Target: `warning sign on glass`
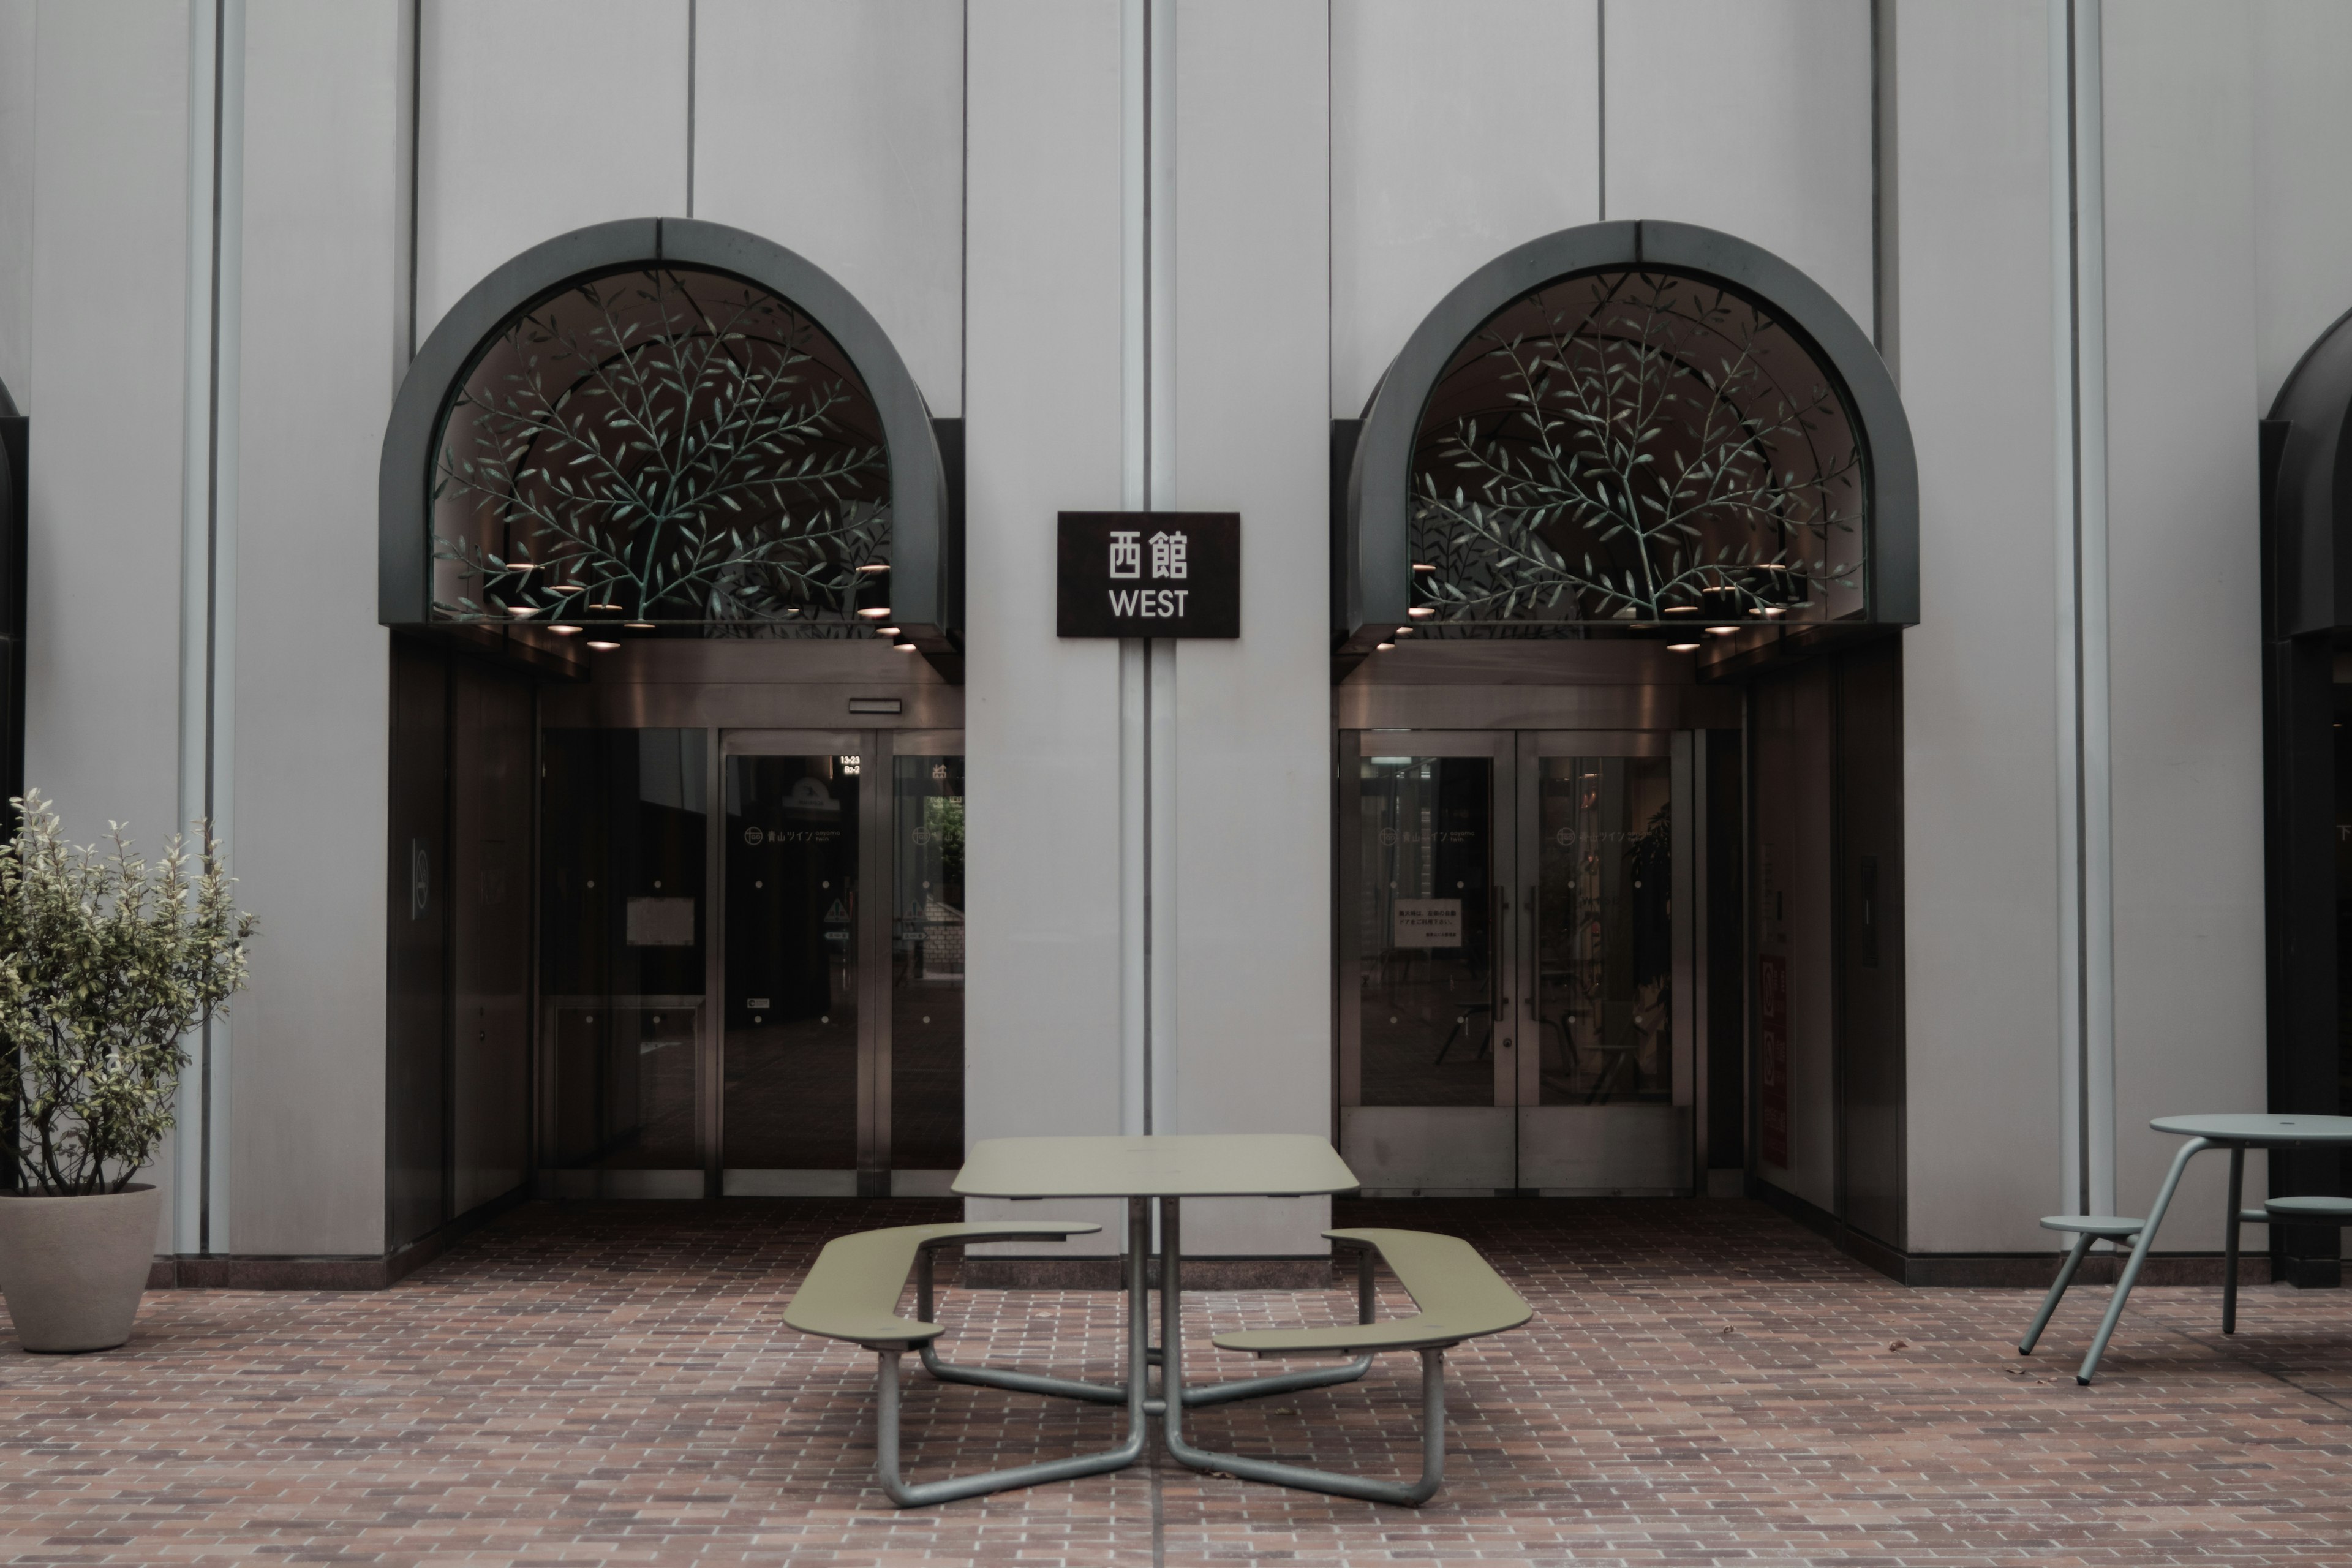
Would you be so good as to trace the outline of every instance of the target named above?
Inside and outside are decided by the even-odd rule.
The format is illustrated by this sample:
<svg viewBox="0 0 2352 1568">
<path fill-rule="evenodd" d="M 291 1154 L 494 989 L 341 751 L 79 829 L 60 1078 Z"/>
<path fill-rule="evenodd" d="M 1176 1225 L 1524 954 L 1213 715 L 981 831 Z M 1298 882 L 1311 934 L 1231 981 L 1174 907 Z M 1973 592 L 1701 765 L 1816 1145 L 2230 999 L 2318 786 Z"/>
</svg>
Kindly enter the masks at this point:
<svg viewBox="0 0 2352 1568">
<path fill-rule="evenodd" d="M 1057 636 L 1070 637 L 1114 637 L 1233 638 L 1239 637 L 1239 514 L 1146 511 L 1142 512 L 1063 512 L 1058 515 Z"/>
<path fill-rule="evenodd" d="M 1393 902 L 1393 946 L 1397 948 L 1459 948 L 1463 942 L 1462 900 L 1458 899 L 1400 899 Z"/>
</svg>

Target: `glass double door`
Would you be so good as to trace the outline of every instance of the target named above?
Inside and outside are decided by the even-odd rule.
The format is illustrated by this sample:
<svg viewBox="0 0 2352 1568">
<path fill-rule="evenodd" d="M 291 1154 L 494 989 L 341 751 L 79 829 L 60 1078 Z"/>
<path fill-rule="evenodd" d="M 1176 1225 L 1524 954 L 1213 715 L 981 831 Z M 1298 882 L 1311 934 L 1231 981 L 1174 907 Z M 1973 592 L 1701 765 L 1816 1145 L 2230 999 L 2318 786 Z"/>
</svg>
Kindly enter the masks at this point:
<svg viewBox="0 0 2352 1568">
<path fill-rule="evenodd" d="M 1370 1192 L 1430 1194 L 1666 1194 L 1694 1188 L 1691 868 L 1689 742 L 1681 731 L 1348 731 L 1340 737 L 1339 1100 L 1342 1152 Z"/>
<path fill-rule="evenodd" d="M 941 1194 L 962 1157 L 963 757 L 955 731 L 548 731 L 543 738 L 544 930 L 541 1016 L 552 1088 L 547 1116 L 558 1192 L 610 1195 Z"/>
</svg>

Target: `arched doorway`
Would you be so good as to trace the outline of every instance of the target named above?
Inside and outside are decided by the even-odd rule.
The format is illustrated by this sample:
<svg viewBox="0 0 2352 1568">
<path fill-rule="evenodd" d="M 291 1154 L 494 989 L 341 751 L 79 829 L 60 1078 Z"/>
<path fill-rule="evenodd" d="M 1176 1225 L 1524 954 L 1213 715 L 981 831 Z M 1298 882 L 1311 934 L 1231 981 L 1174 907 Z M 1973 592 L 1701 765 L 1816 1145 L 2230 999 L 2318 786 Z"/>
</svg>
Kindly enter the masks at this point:
<svg viewBox="0 0 2352 1568">
<path fill-rule="evenodd" d="M 387 425 L 380 481 L 380 620 L 395 633 L 391 830 L 388 1205 L 394 1246 L 506 1194 L 656 1196 L 931 1191 L 961 1160 L 962 772 L 957 426 L 937 426 L 887 336 L 841 285 L 786 248 L 725 226 L 665 218 L 602 225 L 549 240 L 500 267 L 457 304 L 418 352 Z"/>
<path fill-rule="evenodd" d="M 2352 744 L 2352 671 L 2342 651 L 2352 637 L 2352 481 L 2344 466 L 2352 449 L 2352 312 L 2315 341 L 2284 383 L 2261 428 L 2265 715 L 2269 1109 L 2278 1112 L 2341 1113 L 2352 1078 L 2352 1003 L 2344 943 L 2351 931 Z M 2283 1226 L 2272 1230 L 2274 1271 L 2302 1286 L 2336 1285 L 2340 1279 L 2340 1231 Z M 2272 1191 L 2323 1194 L 2350 1191 L 2345 1158 L 2331 1151 L 2281 1150 L 2272 1153 Z"/>
<path fill-rule="evenodd" d="M 1338 1106 L 1348 1158 L 1377 1190 L 1430 1192 L 1689 1194 L 1741 1173 L 1828 1220 L 1900 1247 L 1902 1071 L 1897 631 L 1917 618 L 1916 479 L 1907 426 L 1887 373 L 1858 327 L 1810 279 L 1734 236 L 1643 221 L 1583 226 L 1520 246 L 1465 280 L 1420 323 L 1359 420 L 1335 430 L 1335 721 L 1340 758 Z"/>
</svg>

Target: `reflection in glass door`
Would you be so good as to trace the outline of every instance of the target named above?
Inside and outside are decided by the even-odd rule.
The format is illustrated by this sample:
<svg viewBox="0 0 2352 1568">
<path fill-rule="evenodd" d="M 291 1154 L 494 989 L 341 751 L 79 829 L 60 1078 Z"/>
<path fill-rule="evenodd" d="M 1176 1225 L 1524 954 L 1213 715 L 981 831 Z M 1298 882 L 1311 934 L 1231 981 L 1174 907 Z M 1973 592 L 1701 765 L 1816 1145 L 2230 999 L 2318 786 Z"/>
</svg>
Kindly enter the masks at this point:
<svg viewBox="0 0 2352 1568">
<path fill-rule="evenodd" d="M 542 731 L 541 1035 L 548 1188 L 569 1197 L 942 1194 L 963 1158 L 964 773 L 961 732 L 550 729 Z"/>
<path fill-rule="evenodd" d="M 1692 1186 L 1689 897 L 1675 896 L 1688 868 L 1676 856 L 1689 799 L 1685 739 L 1665 733 L 1419 731 L 1345 735 L 1340 825 L 1340 1098 L 1343 1152 L 1373 1192 L 1673 1193 Z"/>
<path fill-rule="evenodd" d="M 943 1193 L 963 1159 L 964 833 L 964 767 L 960 737 L 901 736 L 893 763 L 892 907 L 887 1124 L 894 1193 Z"/>
<path fill-rule="evenodd" d="M 541 1161 L 563 1174 L 554 1187 L 564 1195 L 701 1196 L 698 1052 L 707 963 L 708 741 L 702 730 L 549 729 L 541 737 L 540 1029 L 547 1089 L 541 1110 Z"/>
<path fill-rule="evenodd" d="M 1694 1187 L 1691 920 L 1689 810 L 1689 737 L 1664 732 L 1541 731 L 1517 736 L 1522 860 L 1524 983 L 1514 1026 L 1530 1044 L 1517 1089 L 1517 1187 L 1570 1194 L 1672 1194 Z"/>
<path fill-rule="evenodd" d="M 854 1173 L 860 1168 L 859 830 L 862 754 L 853 751 L 743 755 L 730 747 L 724 763 L 723 1166 L 730 1172 Z M 856 1188 L 853 1173 L 845 1183 L 805 1182 L 788 1185 Z"/>
<path fill-rule="evenodd" d="M 1370 1189 L 1486 1193 L 1513 1187 L 1514 1036 L 1507 1022 L 1508 885 L 1512 837 L 1510 735 L 1428 733 L 1361 735 L 1362 753 L 1344 758 L 1339 852 L 1342 867 L 1341 1106 L 1343 1152 Z"/>
</svg>

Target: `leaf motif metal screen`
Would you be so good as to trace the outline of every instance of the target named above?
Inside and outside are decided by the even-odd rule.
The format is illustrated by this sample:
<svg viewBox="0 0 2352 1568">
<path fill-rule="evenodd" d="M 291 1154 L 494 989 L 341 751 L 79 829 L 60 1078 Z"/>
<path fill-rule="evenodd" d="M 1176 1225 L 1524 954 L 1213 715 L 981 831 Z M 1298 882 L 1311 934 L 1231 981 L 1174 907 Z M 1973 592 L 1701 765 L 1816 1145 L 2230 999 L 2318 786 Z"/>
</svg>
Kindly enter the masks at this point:
<svg viewBox="0 0 2352 1568">
<path fill-rule="evenodd" d="M 1658 271 L 1617 269 L 1549 283 L 1504 309 L 1460 347 L 1435 386 L 1418 427 L 1412 521 L 1415 618 L 1424 636 L 1559 635 L 1569 629 L 1833 620 L 1866 612 L 1866 473 L 1851 419 L 1833 377 L 1768 309 L 1713 284 Z"/>
<path fill-rule="evenodd" d="M 712 271 L 635 268 L 577 283 L 523 312 L 488 342 L 448 402 L 435 450 L 432 495 L 435 619 L 485 624 L 551 624 L 612 633 L 684 624 L 708 635 L 858 636 L 860 603 L 886 606 L 891 520 L 888 468 L 878 414 L 864 383 L 839 347 L 791 303 L 753 285 Z"/>
</svg>

